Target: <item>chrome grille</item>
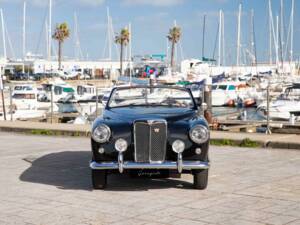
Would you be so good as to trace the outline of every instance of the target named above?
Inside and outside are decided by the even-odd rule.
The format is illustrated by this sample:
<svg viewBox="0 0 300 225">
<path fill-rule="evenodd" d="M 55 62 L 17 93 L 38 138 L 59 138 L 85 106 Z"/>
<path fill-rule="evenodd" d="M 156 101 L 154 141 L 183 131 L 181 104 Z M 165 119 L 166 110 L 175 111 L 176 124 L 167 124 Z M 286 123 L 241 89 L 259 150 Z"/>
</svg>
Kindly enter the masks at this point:
<svg viewBox="0 0 300 225">
<path fill-rule="evenodd" d="M 158 120 L 152 121 L 141 121 L 135 122 L 134 127 L 134 131 L 135 153 L 135 162 L 161 162 L 165 160 L 166 149 L 167 133 L 167 125 L 166 121 L 162 120 Z"/>
</svg>

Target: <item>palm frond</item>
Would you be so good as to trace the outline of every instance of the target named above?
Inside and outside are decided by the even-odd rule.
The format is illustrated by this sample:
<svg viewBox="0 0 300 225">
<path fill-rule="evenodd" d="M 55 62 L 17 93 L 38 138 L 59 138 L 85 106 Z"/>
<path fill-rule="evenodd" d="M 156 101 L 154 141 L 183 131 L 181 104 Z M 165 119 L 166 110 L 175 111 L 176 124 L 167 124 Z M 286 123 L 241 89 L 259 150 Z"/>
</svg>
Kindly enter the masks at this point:
<svg viewBox="0 0 300 225">
<path fill-rule="evenodd" d="M 54 39 L 58 41 L 64 42 L 63 41 L 66 39 L 70 37 L 70 28 L 69 30 L 68 26 L 66 22 L 59 24 L 57 24 L 53 34 L 52 37 Z"/>
<path fill-rule="evenodd" d="M 181 28 L 177 26 L 175 26 L 170 29 L 168 34 L 167 37 L 170 42 L 174 42 L 175 43 L 179 42 L 179 41 L 181 37 Z"/>
<path fill-rule="evenodd" d="M 115 42 L 119 44 L 126 45 L 129 43 L 130 39 L 130 34 L 128 29 L 127 28 L 123 28 L 120 32 L 121 33 L 117 34 L 115 38 Z"/>
</svg>

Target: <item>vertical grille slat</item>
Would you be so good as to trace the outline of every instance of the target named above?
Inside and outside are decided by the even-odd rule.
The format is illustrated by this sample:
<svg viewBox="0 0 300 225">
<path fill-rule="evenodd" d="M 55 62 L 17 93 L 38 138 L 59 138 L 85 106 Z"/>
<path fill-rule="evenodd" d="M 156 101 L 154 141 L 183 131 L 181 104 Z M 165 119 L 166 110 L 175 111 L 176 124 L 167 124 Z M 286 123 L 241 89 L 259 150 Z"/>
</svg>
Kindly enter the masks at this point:
<svg viewBox="0 0 300 225">
<path fill-rule="evenodd" d="M 134 140 L 135 138 L 135 161 L 138 162 L 147 162 L 149 157 L 149 151 L 150 151 L 149 147 L 150 147 L 148 143 L 149 143 L 150 130 L 147 123 L 143 122 L 138 122 L 134 124 L 135 135 Z"/>
<path fill-rule="evenodd" d="M 166 153 L 167 129 L 167 125 L 166 121 L 162 120 L 158 120 L 156 121 L 139 121 L 135 122 L 134 127 L 134 131 L 135 153 L 135 162 L 164 162 Z"/>
</svg>

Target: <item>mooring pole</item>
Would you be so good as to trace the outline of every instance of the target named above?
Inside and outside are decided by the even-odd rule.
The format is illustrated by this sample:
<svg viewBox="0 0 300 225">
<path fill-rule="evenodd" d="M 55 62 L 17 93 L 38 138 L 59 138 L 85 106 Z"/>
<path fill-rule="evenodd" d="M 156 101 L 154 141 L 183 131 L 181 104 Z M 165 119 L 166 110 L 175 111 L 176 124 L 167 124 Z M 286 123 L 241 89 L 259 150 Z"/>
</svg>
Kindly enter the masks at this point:
<svg viewBox="0 0 300 225">
<path fill-rule="evenodd" d="M 51 85 L 51 125 L 53 122 L 53 85 Z"/>
<path fill-rule="evenodd" d="M 9 89 L 10 97 L 10 120 L 13 121 L 13 109 L 12 94 L 12 90 L 11 85 Z"/>
<path fill-rule="evenodd" d="M 0 87 L 2 99 L 3 115 L 5 121 L 6 119 L 6 112 L 5 105 L 4 90 L 3 78 L 2 71 L 3 71 L 1 67 L 0 82 Z"/>
<path fill-rule="evenodd" d="M 97 119 L 98 113 L 98 87 L 96 87 L 96 108 L 95 115 Z"/>
<path fill-rule="evenodd" d="M 205 84 L 199 91 L 199 97 L 201 100 L 201 105 L 199 105 L 200 109 L 201 110 L 198 110 L 199 115 L 204 116 L 204 110 L 205 112 L 204 105 L 203 103 L 205 102 L 204 98 Z"/>
<path fill-rule="evenodd" d="M 270 123 L 270 82 L 268 82 L 267 91 L 267 127 L 266 134 L 271 134 Z"/>
<path fill-rule="evenodd" d="M 212 91 L 211 79 L 210 76 L 207 80 L 206 78 L 204 89 L 204 102 L 206 103 L 207 107 L 205 111 L 204 110 L 204 115 L 208 123 L 212 123 Z"/>
<path fill-rule="evenodd" d="M 5 100 L 4 97 L 4 93 L 3 89 L 1 89 L 2 101 L 3 112 L 4 120 L 8 120 L 6 118 L 6 112 L 4 100 Z"/>
</svg>

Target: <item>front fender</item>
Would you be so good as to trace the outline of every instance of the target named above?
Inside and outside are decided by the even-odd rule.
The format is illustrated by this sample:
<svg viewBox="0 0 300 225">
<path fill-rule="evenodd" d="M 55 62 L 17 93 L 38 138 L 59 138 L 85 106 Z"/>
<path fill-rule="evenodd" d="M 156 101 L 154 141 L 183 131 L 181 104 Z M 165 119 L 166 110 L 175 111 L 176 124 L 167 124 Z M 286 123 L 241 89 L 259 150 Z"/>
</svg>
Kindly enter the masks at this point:
<svg viewBox="0 0 300 225">
<path fill-rule="evenodd" d="M 100 117 L 96 119 L 92 125 L 92 133 L 96 127 L 102 124 L 103 124 L 107 125 L 110 129 L 111 131 L 111 135 L 109 140 L 105 143 L 99 143 L 91 139 L 91 144 L 93 155 L 93 159 L 97 161 L 108 161 L 112 158 L 116 159 L 119 153 L 115 150 L 114 146 L 117 139 L 122 138 L 126 140 L 129 145 L 128 148 L 130 148 L 133 141 L 132 132 L 132 127 L 130 123 L 125 122 L 121 120 L 115 120 L 105 119 L 102 117 Z M 103 154 L 99 154 L 98 151 L 99 148 L 103 148 L 105 149 L 105 153 Z"/>
</svg>

